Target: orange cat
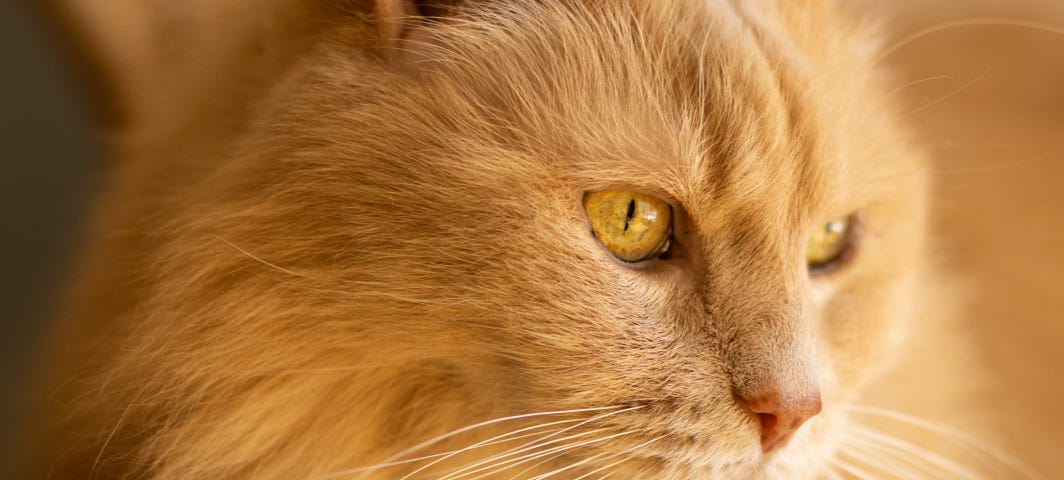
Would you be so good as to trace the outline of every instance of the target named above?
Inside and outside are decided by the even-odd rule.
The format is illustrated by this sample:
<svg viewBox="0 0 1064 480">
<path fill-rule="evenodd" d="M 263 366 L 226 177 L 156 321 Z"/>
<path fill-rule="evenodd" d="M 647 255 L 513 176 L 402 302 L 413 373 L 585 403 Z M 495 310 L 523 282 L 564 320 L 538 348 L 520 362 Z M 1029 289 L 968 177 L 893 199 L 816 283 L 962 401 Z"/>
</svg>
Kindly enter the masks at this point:
<svg viewBox="0 0 1064 480">
<path fill-rule="evenodd" d="M 958 435 L 898 411 L 955 423 L 966 419 L 955 408 L 977 384 L 964 337 L 949 329 L 951 296 L 924 260 L 925 168 L 887 98 L 874 35 L 830 1 L 488 1 L 450 2 L 250 0 L 167 2 L 85 0 L 77 11 L 100 46 L 121 106 L 113 189 L 101 205 L 97 230 L 58 340 L 57 361 L 31 473 L 52 478 L 270 479 L 497 478 L 721 478 L 970 477 L 1024 473 L 981 450 L 982 463 L 968 462 L 962 454 L 979 443 L 950 447 Z"/>
</svg>

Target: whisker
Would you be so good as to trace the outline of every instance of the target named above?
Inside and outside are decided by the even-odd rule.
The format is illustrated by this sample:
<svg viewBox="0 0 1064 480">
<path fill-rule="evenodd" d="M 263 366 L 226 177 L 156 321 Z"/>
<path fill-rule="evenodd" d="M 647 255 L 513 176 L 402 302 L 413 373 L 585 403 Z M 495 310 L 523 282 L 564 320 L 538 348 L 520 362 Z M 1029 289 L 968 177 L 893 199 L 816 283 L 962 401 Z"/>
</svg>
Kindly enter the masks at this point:
<svg viewBox="0 0 1064 480">
<path fill-rule="evenodd" d="M 498 418 L 481 422 L 454 430 L 417 444 L 401 451 L 387 458 L 379 463 L 389 463 L 400 459 L 405 456 L 439 442 L 476 429 L 504 422 L 554 415 L 559 415 L 618 409 L 621 406 L 608 406 L 606 407 L 598 407 L 542 412 L 528 413 Z M 355 480 L 364 480 L 371 471 L 366 471 Z"/>
<path fill-rule="evenodd" d="M 934 475 L 942 471 L 933 467 L 933 465 L 921 464 L 917 461 L 923 459 L 913 456 L 907 457 L 901 453 L 912 453 L 910 452 L 898 452 L 887 448 L 883 445 L 866 440 L 850 439 L 854 447 L 862 447 L 861 451 L 853 448 L 847 450 L 844 455 L 893 478 L 899 478 L 906 480 L 921 478 L 929 478 L 925 475 Z"/>
<path fill-rule="evenodd" d="M 969 81 L 950 92 L 934 100 L 904 114 L 903 117 L 911 116 L 931 108 L 944 102 L 964 92 L 986 77 L 990 70 L 989 64 L 984 64 L 984 70 L 978 75 Z"/>
<path fill-rule="evenodd" d="M 317 478 L 327 478 L 363 472 L 369 470 L 377 470 L 393 466 L 409 464 L 441 457 L 445 457 L 443 460 L 457 454 L 474 449 L 507 442 L 529 437 L 545 435 L 541 432 L 527 433 L 520 435 L 516 434 L 531 430 L 541 429 L 550 426 L 579 421 L 579 419 L 563 420 L 527 427 L 511 432 L 504 433 L 470 446 L 455 450 L 385 463 L 335 472 L 324 477 Z M 552 433 L 559 430 L 552 430 L 547 433 Z"/>
<path fill-rule="evenodd" d="M 899 451 L 910 454 L 915 458 L 923 460 L 930 464 L 965 478 L 977 478 L 981 476 L 976 472 L 961 465 L 939 454 L 921 448 L 915 444 L 898 439 L 867 429 L 857 429 L 853 431 L 859 439 L 865 439 L 866 443 L 878 444 L 895 448 Z"/>
<path fill-rule="evenodd" d="M 545 440 L 590 423 L 615 415 L 642 408 L 644 406 L 635 406 L 616 411 L 598 415 L 589 419 L 583 420 L 576 424 L 559 430 L 531 442 L 518 446 L 513 449 L 500 453 L 500 454 L 467 467 L 472 467 L 518 453 L 523 452 L 546 444 L 555 443 L 557 441 L 545 442 Z M 600 430 L 594 430 L 593 432 L 602 431 Z M 565 438 L 574 438 L 572 436 Z"/>
<path fill-rule="evenodd" d="M 1031 146 L 1032 142 L 973 142 L 939 141 L 940 142 L 926 144 L 930 148 L 975 148 L 979 149 L 996 148 L 1021 148 Z"/>
<path fill-rule="evenodd" d="M 928 464 L 924 459 L 915 455 L 911 452 L 893 449 L 866 439 L 855 439 L 853 445 L 864 447 L 868 450 L 860 454 L 852 450 L 847 450 L 848 455 L 869 465 L 884 470 L 877 463 L 878 459 L 869 457 L 870 454 L 878 454 L 887 456 L 895 461 L 888 464 L 894 476 L 900 477 L 896 471 L 900 468 L 899 461 L 911 468 L 908 469 L 909 476 L 901 478 L 923 478 L 924 474 L 935 474 L 941 471 Z"/>
<path fill-rule="evenodd" d="M 520 460 L 528 461 L 542 457 L 542 454 L 555 452 L 556 446 L 544 451 L 536 452 L 536 450 L 548 445 L 557 444 L 598 433 L 605 429 L 598 429 L 589 431 L 577 433 L 545 442 L 537 441 L 530 442 L 515 449 L 509 450 L 465 466 L 452 472 L 440 480 L 462 473 L 462 476 L 472 474 Z M 508 457 L 514 457 L 507 460 L 503 460 Z"/>
<path fill-rule="evenodd" d="M 489 475 L 493 475 L 499 472 L 504 471 L 515 466 L 540 458 L 547 455 L 568 451 L 576 448 L 593 444 L 605 441 L 622 436 L 635 433 L 638 431 L 632 430 L 617 433 L 598 438 L 554 447 L 543 452 L 537 452 L 496 464 L 485 467 L 456 476 L 448 475 L 438 480 L 452 480 L 466 477 L 480 471 L 489 470 L 486 474 L 468 479 L 469 480 L 479 479 Z M 491 470 L 498 466 L 507 464 L 511 464 L 500 469 Z"/>
<path fill-rule="evenodd" d="M 632 459 L 634 457 L 627 457 L 603 466 L 589 472 L 572 480 L 580 480 L 594 474 L 614 467 Z M 630 448 L 618 453 L 612 455 L 606 458 L 607 459 L 627 454 L 662 439 L 666 437 L 665 434 L 652 439 Z"/>
<path fill-rule="evenodd" d="M 517 474 L 519 476 L 538 466 L 562 455 L 566 453 L 573 445 L 580 446 L 572 443 L 558 446 L 552 447 L 544 451 L 527 454 L 515 459 L 508 460 L 504 462 L 499 462 L 495 465 L 486 467 L 489 471 L 469 480 L 473 480 L 486 477 L 538 459 L 544 459 Z M 590 432 L 586 432 L 568 437 L 566 439 L 581 437 L 585 437 L 591 434 L 598 433 L 605 429 L 598 429 Z M 541 444 L 534 446 L 526 450 L 534 450 L 547 444 Z M 489 470 L 498 466 L 507 464 L 511 464 L 504 468 L 493 470 Z M 555 440 L 547 443 L 556 443 L 561 440 Z M 521 460 L 514 463 L 512 463 L 516 460 Z"/>
<path fill-rule="evenodd" d="M 916 80 L 900 86 L 890 91 L 887 95 L 891 97 L 900 92 L 912 87 L 925 83 L 942 80 L 949 80 L 956 83 L 956 79 L 954 77 L 945 75 L 937 75 L 917 80 Z"/>
<path fill-rule="evenodd" d="M 565 451 L 561 451 L 553 454 L 536 463 L 531 465 L 517 473 L 512 476 L 509 480 L 517 480 L 523 475 L 530 472 L 543 465 L 554 460 L 559 457 L 565 454 Z"/>
<path fill-rule="evenodd" d="M 611 453 L 607 452 L 602 454 L 596 455 L 586 460 L 587 461 L 593 461 L 603 457 L 607 459 L 625 454 L 652 442 L 646 442 L 644 443 L 618 453 Z M 519 472 L 508 480 L 516 480 L 524 474 L 565 453 L 566 452 L 560 452 Z M 610 466 L 600 468 L 581 476 L 578 478 L 583 478 L 589 475 L 598 472 Z M 665 437 L 664 436 L 654 438 L 653 442 Z M 622 462 L 615 462 L 615 464 L 623 463 Z M 625 461 L 629 459 L 624 459 Z"/>
<path fill-rule="evenodd" d="M 835 464 L 841 469 L 858 479 L 875 479 L 876 477 L 872 476 L 866 471 L 850 463 L 843 461 L 837 458 L 835 460 Z"/>
<path fill-rule="evenodd" d="M 578 461 L 551 471 L 531 477 L 529 480 L 542 480 L 572 469 L 588 463 L 593 462 L 601 458 L 611 458 L 616 454 L 604 453 L 599 454 L 584 458 Z"/>
<path fill-rule="evenodd" d="M 822 472 L 826 478 L 826 480 L 845 480 L 841 474 L 835 470 L 834 464 L 828 464 L 826 469 Z"/>
<path fill-rule="evenodd" d="M 989 456 L 998 462 L 1031 479 L 1043 479 L 1044 477 L 1034 471 L 1017 458 L 999 449 L 964 431 L 915 416 L 878 407 L 850 404 L 837 404 L 836 407 L 853 413 L 864 414 L 894 420 L 938 434 L 945 438 L 966 446 L 978 453 Z"/>
<path fill-rule="evenodd" d="M 973 18 L 950 21 L 931 26 L 913 33 L 903 38 L 879 54 L 873 61 L 876 65 L 902 48 L 922 38 L 942 31 L 969 26 L 1007 26 L 1024 28 L 1062 35 L 1064 35 L 1064 27 L 1051 24 L 1015 18 L 1001 17 L 986 17 L 982 18 Z"/>
<path fill-rule="evenodd" d="M 455 450 L 445 455 L 441 458 L 425 466 L 426 468 L 446 460 L 458 454 L 478 448 L 507 442 L 523 438 L 538 437 L 533 441 L 514 448 L 519 448 L 524 445 L 534 444 L 568 429 L 565 428 L 553 430 L 544 433 L 534 433 L 516 436 L 502 440 L 494 440 L 500 437 L 511 435 L 525 430 L 542 428 L 543 426 L 567 423 L 571 423 L 578 420 L 569 420 L 554 422 L 544 425 L 524 428 L 517 431 L 497 436 L 492 438 L 461 449 Z M 412 473 L 416 473 L 425 468 L 423 468 Z"/>
</svg>

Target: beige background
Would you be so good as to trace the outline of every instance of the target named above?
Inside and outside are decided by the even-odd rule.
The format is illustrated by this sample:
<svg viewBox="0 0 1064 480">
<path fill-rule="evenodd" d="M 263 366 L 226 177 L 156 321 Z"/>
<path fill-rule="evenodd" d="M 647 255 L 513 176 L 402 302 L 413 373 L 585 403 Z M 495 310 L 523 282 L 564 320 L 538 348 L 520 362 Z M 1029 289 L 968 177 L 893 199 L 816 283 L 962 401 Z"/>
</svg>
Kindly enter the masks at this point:
<svg viewBox="0 0 1064 480">
<path fill-rule="evenodd" d="M 913 111 L 909 118 L 933 155 L 937 177 L 936 249 L 940 259 L 970 282 L 971 307 L 964 321 L 978 337 L 994 387 L 990 404 L 996 413 L 1004 445 L 1048 478 L 1064 478 L 1064 337 L 1064 91 L 1064 1 L 966 1 L 907 1 L 891 5 L 893 38 L 955 20 L 994 17 L 1034 21 L 1058 30 L 1050 32 L 1029 26 L 983 24 L 953 27 L 923 36 L 885 60 L 896 67 L 904 85 L 912 84 L 899 92 Z"/>
</svg>

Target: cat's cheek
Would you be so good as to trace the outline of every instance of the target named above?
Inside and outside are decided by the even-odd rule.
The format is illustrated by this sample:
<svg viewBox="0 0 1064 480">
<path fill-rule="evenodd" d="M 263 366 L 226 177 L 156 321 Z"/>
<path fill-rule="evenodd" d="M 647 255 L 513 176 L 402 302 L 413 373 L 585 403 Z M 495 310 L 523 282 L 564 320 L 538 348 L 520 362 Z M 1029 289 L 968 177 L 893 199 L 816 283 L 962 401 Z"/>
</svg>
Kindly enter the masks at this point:
<svg viewBox="0 0 1064 480">
<path fill-rule="evenodd" d="M 829 294 L 817 299 L 819 305 L 815 307 L 822 317 L 818 322 L 820 340 L 826 363 L 832 366 L 836 386 L 834 394 L 838 400 L 849 401 L 867 385 L 874 381 L 897 362 L 899 349 L 912 329 L 914 314 L 911 301 L 919 288 L 919 273 L 915 272 L 886 284 L 867 285 L 860 283 L 839 285 Z"/>
<path fill-rule="evenodd" d="M 693 266 L 697 260 L 695 256 L 687 246 L 678 242 L 672 242 L 667 255 L 662 257 L 638 262 L 625 262 L 616 258 L 593 237 L 582 246 L 579 253 L 582 258 L 581 262 L 591 271 L 606 272 L 610 277 L 627 279 L 622 282 L 618 280 L 612 283 L 621 284 L 651 286 L 657 290 L 677 291 L 685 297 L 694 293 L 698 287 L 697 268 Z M 671 298 L 661 298 L 657 303 L 664 305 L 672 302 Z"/>
</svg>

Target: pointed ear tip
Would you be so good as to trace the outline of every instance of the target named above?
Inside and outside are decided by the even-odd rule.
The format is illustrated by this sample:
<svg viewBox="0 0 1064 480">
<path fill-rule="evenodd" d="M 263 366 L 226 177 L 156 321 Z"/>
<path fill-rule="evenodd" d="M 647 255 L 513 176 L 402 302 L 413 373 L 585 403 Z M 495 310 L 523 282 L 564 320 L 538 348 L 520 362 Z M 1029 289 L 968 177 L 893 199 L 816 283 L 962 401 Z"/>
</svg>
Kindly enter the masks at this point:
<svg viewBox="0 0 1064 480">
<path fill-rule="evenodd" d="M 143 32 L 134 28 L 134 12 L 109 29 L 102 26 L 111 5 L 103 5 L 81 0 L 41 0 L 32 6 L 33 13 L 43 20 L 51 36 L 55 39 L 63 58 L 84 91 L 97 123 L 106 128 L 116 127 L 128 121 L 131 116 L 128 83 L 137 70 L 143 67 L 143 58 L 127 47 L 123 47 L 119 37 L 124 32 L 139 39 Z"/>
<path fill-rule="evenodd" d="M 374 2 L 373 8 L 381 17 L 396 20 L 413 17 L 439 17 L 446 16 L 448 12 L 461 3 L 463 3 L 459 0 L 378 0 Z"/>
<path fill-rule="evenodd" d="M 381 48 L 391 54 L 406 50 L 403 44 L 412 38 L 417 37 L 424 39 L 418 32 L 424 33 L 425 28 L 437 23 L 440 19 L 453 15 L 455 7 L 460 4 L 462 0 L 376 0 L 372 6 L 372 19 L 378 32 Z"/>
</svg>

